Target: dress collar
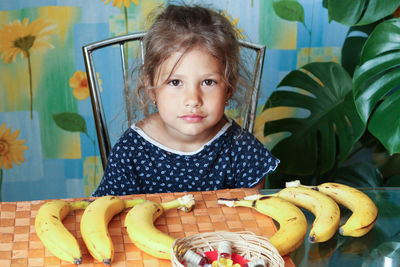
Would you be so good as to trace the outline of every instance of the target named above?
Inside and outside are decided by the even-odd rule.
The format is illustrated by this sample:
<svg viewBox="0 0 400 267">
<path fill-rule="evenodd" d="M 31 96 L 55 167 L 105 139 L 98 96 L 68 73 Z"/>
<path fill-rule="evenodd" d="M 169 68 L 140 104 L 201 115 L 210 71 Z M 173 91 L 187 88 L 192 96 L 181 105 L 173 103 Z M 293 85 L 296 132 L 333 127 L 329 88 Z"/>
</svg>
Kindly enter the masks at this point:
<svg viewBox="0 0 400 267">
<path fill-rule="evenodd" d="M 204 144 L 197 150 L 193 152 L 186 152 L 173 149 L 166 146 L 162 144 L 155 140 L 144 132 L 141 128 L 136 125 L 136 123 L 131 126 L 131 129 L 138 133 L 139 135 L 152 144 L 161 149 L 171 153 L 182 155 L 192 155 L 196 154 L 200 152 L 204 149 L 204 147 L 210 144 L 219 137 L 226 132 L 228 128 L 232 125 L 232 119 L 228 118 L 226 119 L 228 120 L 216 135 L 210 140 Z"/>
</svg>

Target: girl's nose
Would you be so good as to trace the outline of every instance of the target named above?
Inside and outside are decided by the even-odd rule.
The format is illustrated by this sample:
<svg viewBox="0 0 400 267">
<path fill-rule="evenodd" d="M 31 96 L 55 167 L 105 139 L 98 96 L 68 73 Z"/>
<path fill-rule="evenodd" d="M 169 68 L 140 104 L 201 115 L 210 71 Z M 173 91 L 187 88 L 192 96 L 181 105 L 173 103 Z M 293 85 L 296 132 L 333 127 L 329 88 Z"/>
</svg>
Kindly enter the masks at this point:
<svg viewBox="0 0 400 267">
<path fill-rule="evenodd" d="M 185 98 L 184 103 L 186 107 L 191 108 L 197 108 L 201 106 L 202 105 L 202 101 L 200 92 L 200 88 L 193 86 L 192 88 L 188 88 L 185 93 Z"/>
</svg>

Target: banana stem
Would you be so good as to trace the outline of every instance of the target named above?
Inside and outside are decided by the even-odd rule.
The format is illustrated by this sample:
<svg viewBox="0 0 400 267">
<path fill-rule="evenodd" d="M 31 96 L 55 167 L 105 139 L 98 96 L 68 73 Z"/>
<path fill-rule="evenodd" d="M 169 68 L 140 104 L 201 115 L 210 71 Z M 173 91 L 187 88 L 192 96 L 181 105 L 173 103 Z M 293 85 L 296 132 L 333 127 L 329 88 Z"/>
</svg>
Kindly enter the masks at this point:
<svg viewBox="0 0 400 267">
<path fill-rule="evenodd" d="M 219 198 L 217 202 L 219 204 L 225 205 L 229 207 L 235 207 L 239 206 L 252 208 L 253 206 L 254 208 L 255 202 L 258 200 L 240 200 L 235 198 L 229 199 L 223 198 Z"/>
<path fill-rule="evenodd" d="M 300 180 L 296 180 L 292 181 L 286 182 L 285 187 L 299 187 L 308 188 L 316 190 L 317 186 L 309 186 L 301 184 Z"/>
<path fill-rule="evenodd" d="M 86 209 L 89 204 L 89 200 L 83 200 L 81 201 L 75 201 L 70 203 L 71 209 L 71 210 L 75 210 Z"/>
<path fill-rule="evenodd" d="M 301 186 L 300 180 L 293 180 L 295 181 L 290 181 L 285 183 L 285 187 L 297 187 Z"/>
<path fill-rule="evenodd" d="M 161 203 L 160 203 L 164 209 L 165 210 L 167 210 L 180 207 L 181 205 L 181 204 L 176 198 L 175 200 L 167 202 Z"/>
<path fill-rule="evenodd" d="M 257 200 L 264 196 L 265 195 L 258 194 L 254 194 L 256 195 L 250 195 L 245 197 L 244 199 L 247 200 Z"/>
<path fill-rule="evenodd" d="M 168 202 L 160 203 L 164 209 L 165 210 L 173 209 L 174 208 L 178 208 L 183 210 L 186 212 L 190 211 L 193 207 L 195 203 L 194 198 L 194 196 L 190 194 Z"/>
<path fill-rule="evenodd" d="M 146 201 L 145 199 L 134 199 L 130 200 L 124 200 L 125 208 L 131 208 L 138 204 L 142 203 Z"/>
</svg>

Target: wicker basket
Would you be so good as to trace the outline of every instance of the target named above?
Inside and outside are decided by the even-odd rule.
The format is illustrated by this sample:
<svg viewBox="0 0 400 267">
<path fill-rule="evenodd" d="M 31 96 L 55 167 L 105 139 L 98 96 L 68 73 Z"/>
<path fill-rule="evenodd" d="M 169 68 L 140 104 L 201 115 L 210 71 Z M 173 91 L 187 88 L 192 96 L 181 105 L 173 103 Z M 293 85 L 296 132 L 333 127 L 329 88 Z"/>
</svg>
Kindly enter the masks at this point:
<svg viewBox="0 0 400 267">
<path fill-rule="evenodd" d="M 171 254 L 171 262 L 173 267 L 185 267 L 181 263 L 183 256 L 187 249 L 191 249 L 199 253 L 216 250 L 219 242 L 223 240 L 231 241 L 232 245 L 232 252 L 233 252 L 249 260 L 257 258 L 262 258 L 271 266 L 284 266 L 284 261 L 275 247 L 273 247 L 267 238 L 256 235 L 250 231 L 236 232 L 216 231 L 218 232 L 210 232 L 197 234 L 183 238 L 176 239 L 172 247 Z"/>
</svg>

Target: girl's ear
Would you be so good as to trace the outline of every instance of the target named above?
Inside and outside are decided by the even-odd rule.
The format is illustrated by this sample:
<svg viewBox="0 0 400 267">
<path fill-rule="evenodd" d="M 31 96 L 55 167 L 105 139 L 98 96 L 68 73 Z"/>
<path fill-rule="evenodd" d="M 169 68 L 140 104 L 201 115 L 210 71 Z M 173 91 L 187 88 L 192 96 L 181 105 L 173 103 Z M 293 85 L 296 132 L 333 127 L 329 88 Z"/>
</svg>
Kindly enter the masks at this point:
<svg viewBox="0 0 400 267">
<path fill-rule="evenodd" d="M 229 101 L 232 97 L 234 93 L 234 91 L 235 89 L 231 87 L 232 88 L 228 88 L 227 91 L 225 102 L 225 106 L 229 106 Z"/>
<path fill-rule="evenodd" d="M 228 87 L 227 92 L 227 97 L 226 95 L 227 100 L 230 100 L 233 96 L 235 92 L 236 88 L 232 87 Z"/>
<path fill-rule="evenodd" d="M 151 88 L 152 84 L 151 82 L 151 78 L 149 77 L 147 76 L 149 75 L 145 75 L 144 79 L 143 77 L 143 83 L 144 81 L 145 88 Z"/>
<path fill-rule="evenodd" d="M 153 102 L 156 100 L 156 96 L 154 90 L 155 89 L 147 89 L 146 91 L 150 100 Z"/>
<path fill-rule="evenodd" d="M 152 88 L 152 83 L 150 81 L 149 77 L 146 76 L 143 81 L 144 83 L 144 87 L 145 85 L 146 90 L 145 90 L 147 94 L 151 101 L 152 99 L 152 102 L 155 98 L 154 90 Z"/>
</svg>

